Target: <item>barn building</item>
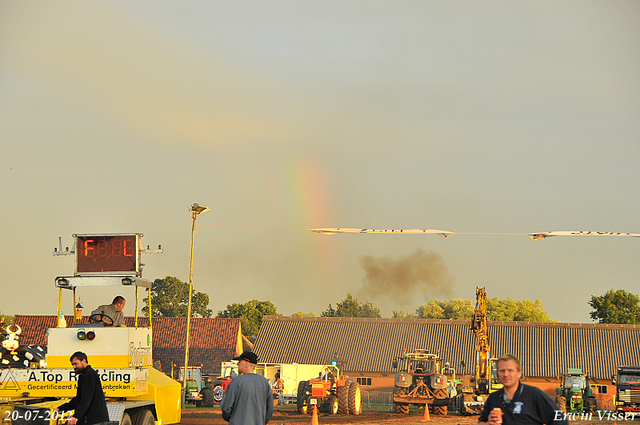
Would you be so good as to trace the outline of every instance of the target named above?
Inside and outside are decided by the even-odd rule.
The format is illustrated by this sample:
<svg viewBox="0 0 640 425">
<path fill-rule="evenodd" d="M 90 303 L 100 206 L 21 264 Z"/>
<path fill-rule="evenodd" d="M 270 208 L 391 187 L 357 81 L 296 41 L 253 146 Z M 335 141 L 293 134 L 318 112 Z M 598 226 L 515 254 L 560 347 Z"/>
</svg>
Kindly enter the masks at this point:
<svg viewBox="0 0 640 425">
<path fill-rule="evenodd" d="M 392 359 L 402 355 L 404 349 L 410 351 L 420 348 L 437 353 L 455 369 L 456 374 L 469 377 L 474 375 L 476 366 L 475 335 L 470 328 L 470 321 L 422 319 L 381 319 L 359 318 L 266 316 L 259 331 L 254 349 L 262 362 L 275 363 L 327 364 L 336 356 L 342 360 L 346 374 L 357 380 L 367 391 L 392 391 L 395 373 L 392 369 Z M 611 380 L 619 365 L 640 365 L 640 325 L 619 325 L 564 323 L 513 322 L 488 322 L 488 334 L 492 358 L 508 353 L 513 354 L 521 360 L 525 383 L 539 387 L 551 396 L 555 396 L 555 389 L 559 384 L 559 375 L 566 372 L 568 368 L 580 368 L 593 377 L 592 384 L 600 408 L 610 407 L 615 389 Z"/>
</svg>

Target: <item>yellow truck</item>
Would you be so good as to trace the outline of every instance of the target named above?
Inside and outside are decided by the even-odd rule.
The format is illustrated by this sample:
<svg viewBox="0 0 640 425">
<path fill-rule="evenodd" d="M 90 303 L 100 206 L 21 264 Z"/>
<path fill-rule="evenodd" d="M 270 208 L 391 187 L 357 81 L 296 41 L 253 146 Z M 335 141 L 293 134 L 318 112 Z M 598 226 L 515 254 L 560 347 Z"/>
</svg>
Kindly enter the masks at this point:
<svg viewBox="0 0 640 425">
<path fill-rule="evenodd" d="M 152 352 L 153 335 L 150 320 L 149 327 L 138 326 L 137 310 L 139 297 L 139 288 L 151 288 L 151 282 L 141 278 L 139 255 L 144 249 L 139 241 L 141 234 L 108 234 L 79 239 L 76 252 L 76 264 L 79 263 L 77 251 L 83 249 L 82 244 L 88 240 L 107 254 L 119 253 L 123 256 L 134 247 L 138 258 L 128 259 L 136 263 L 131 270 L 103 270 L 109 267 L 102 264 L 88 266 L 86 258 L 82 261 L 84 271 L 55 279 L 55 284 L 59 289 L 58 312 L 58 327 L 48 329 L 46 359 L 38 363 L 32 362 L 22 367 L 0 366 L 0 401 L 4 423 L 10 422 L 14 425 L 55 425 L 62 419 L 54 409 L 76 395 L 78 378 L 70 364 L 70 355 L 78 350 L 86 353 L 90 365 L 98 372 L 106 398 L 110 424 L 129 425 L 166 425 L 179 423 L 181 418 L 181 385 L 153 367 Z M 70 291 L 73 295 L 73 306 L 76 306 L 76 289 L 84 287 L 106 287 L 135 288 L 136 296 L 136 314 L 134 327 L 107 327 L 103 322 L 91 323 L 71 323 L 65 328 L 59 319 L 63 292 Z M 118 265 L 114 268 L 126 269 L 130 266 Z M 108 247 L 116 247 L 108 252 Z M 85 255 L 91 251 L 85 250 Z"/>
</svg>

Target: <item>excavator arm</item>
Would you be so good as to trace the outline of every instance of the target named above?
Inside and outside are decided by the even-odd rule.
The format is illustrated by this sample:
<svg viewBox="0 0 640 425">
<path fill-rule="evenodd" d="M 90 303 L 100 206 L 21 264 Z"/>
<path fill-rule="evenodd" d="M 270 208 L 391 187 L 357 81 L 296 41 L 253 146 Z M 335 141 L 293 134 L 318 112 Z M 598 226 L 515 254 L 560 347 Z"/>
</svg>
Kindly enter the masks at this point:
<svg viewBox="0 0 640 425">
<path fill-rule="evenodd" d="M 476 288 L 476 305 L 474 315 L 471 324 L 471 330 L 474 331 L 476 338 L 477 364 L 476 369 L 476 392 L 480 394 L 489 394 L 490 373 L 489 368 L 489 359 L 490 347 L 488 342 L 487 327 L 487 317 L 486 298 L 485 287 L 481 288 Z"/>
</svg>

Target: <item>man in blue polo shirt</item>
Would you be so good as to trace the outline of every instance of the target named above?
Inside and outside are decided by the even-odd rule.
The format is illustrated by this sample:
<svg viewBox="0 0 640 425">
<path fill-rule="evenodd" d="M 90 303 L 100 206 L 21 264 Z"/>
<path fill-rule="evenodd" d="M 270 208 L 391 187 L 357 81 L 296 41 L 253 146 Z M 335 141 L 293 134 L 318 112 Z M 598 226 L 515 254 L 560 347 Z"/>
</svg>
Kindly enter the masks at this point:
<svg viewBox="0 0 640 425">
<path fill-rule="evenodd" d="M 491 394 L 485 403 L 479 419 L 478 425 L 539 425 L 543 424 L 550 425 L 568 425 L 568 421 L 563 413 L 551 398 L 538 388 L 520 383 L 522 374 L 520 362 L 515 356 L 508 354 L 499 358 L 497 363 L 499 380 L 503 384 L 503 388 Z"/>
</svg>

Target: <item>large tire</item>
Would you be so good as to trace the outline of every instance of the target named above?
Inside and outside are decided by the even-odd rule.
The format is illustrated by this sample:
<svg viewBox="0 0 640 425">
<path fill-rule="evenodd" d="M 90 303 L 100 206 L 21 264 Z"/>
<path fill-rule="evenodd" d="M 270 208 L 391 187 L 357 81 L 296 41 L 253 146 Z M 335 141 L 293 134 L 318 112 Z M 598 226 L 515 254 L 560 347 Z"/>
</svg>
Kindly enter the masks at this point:
<svg viewBox="0 0 640 425">
<path fill-rule="evenodd" d="M 132 411 L 131 418 L 132 425 L 155 425 L 155 419 L 152 413 L 149 409 L 145 408 L 139 408 L 141 409 L 136 409 Z"/>
<path fill-rule="evenodd" d="M 447 411 L 447 406 L 433 406 L 433 411 L 434 415 L 441 416 L 446 416 L 448 412 Z"/>
<path fill-rule="evenodd" d="M 351 381 L 346 381 L 344 386 L 340 386 L 336 388 L 336 393 L 338 404 L 338 413 L 341 415 L 349 415 L 349 390 L 351 385 Z"/>
<path fill-rule="evenodd" d="M 225 392 L 223 389 L 222 384 L 216 384 L 213 388 L 213 402 L 216 404 L 220 404 L 222 401 L 224 397 Z"/>
<path fill-rule="evenodd" d="M 442 416 L 446 416 L 448 412 L 448 407 L 449 401 L 447 389 L 443 388 L 439 388 L 434 390 L 435 398 L 439 400 L 446 399 L 447 403 L 444 405 L 433 405 L 433 409 L 434 415 Z"/>
<path fill-rule="evenodd" d="M 309 415 L 313 415 L 314 411 L 314 410 L 318 409 L 318 406 L 317 404 L 313 405 L 308 405 L 307 408 L 307 412 Z M 318 411 L 320 410 L 316 410 Z"/>
<path fill-rule="evenodd" d="M 593 414 L 597 413 L 597 402 L 595 398 L 596 397 L 588 397 L 587 400 L 587 408 L 589 413 Z"/>
<path fill-rule="evenodd" d="M 556 403 L 563 413 L 566 413 L 567 409 L 567 401 L 565 397 L 563 396 L 557 396 L 556 399 Z"/>
<path fill-rule="evenodd" d="M 120 425 L 132 425 L 131 418 L 129 414 L 130 413 L 125 412 L 124 413 L 120 421 Z"/>
<path fill-rule="evenodd" d="M 362 409 L 361 392 L 359 384 L 356 382 L 351 382 L 349 390 L 349 397 L 348 401 L 349 409 L 349 415 L 359 415 L 362 413 Z"/>
<path fill-rule="evenodd" d="M 394 402 L 394 404 L 395 412 L 399 414 L 408 414 L 409 412 L 409 405 L 406 403 Z M 408 390 L 407 388 L 399 387 L 394 387 L 394 391 L 393 392 L 394 396 L 397 395 L 404 395 L 406 394 Z"/>
<path fill-rule="evenodd" d="M 201 391 L 202 395 L 202 406 L 205 407 L 213 407 L 214 405 L 214 388 L 210 387 L 206 387 Z"/>
<path fill-rule="evenodd" d="M 327 401 L 327 405 L 328 413 L 331 415 L 335 415 L 338 413 L 339 405 L 338 401 L 336 397 L 329 397 Z"/>
<path fill-rule="evenodd" d="M 409 412 L 409 405 L 405 403 L 394 403 L 395 413 L 402 414 L 408 414 Z"/>
<path fill-rule="evenodd" d="M 301 381 L 298 386 L 297 395 L 297 409 L 299 413 L 303 414 L 307 414 L 308 411 L 307 398 L 306 392 L 309 385 L 308 381 Z"/>
</svg>

